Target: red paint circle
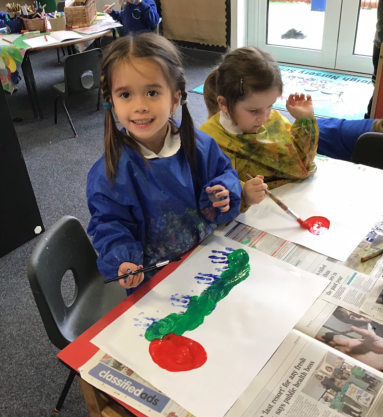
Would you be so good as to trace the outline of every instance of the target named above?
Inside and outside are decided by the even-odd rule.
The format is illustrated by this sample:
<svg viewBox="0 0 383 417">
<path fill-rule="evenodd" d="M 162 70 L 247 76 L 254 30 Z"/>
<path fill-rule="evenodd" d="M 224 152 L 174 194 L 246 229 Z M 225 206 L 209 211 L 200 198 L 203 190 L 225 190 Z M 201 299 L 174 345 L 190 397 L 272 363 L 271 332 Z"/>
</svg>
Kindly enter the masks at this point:
<svg viewBox="0 0 383 417">
<path fill-rule="evenodd" d="M 207 355 L 205 350 L 201 344 L 189 338 L 171 333 L 160 339 L 154 339 L 149 346 L 149 352 L 153 360 L 157 365 L 166 370 L 172 372 L 176 372 L 189 371 L 200 367 L 207 361 Z"/>
<path fill-rule="evenodd" d="M 311 233 L 315 235 L 320 235 L 326 232 L 330 227 L 330 222 L 327 218 L 319 216 L 313 216 L 308 219 L 304 222 L 310 232 Z"/>
</svg>

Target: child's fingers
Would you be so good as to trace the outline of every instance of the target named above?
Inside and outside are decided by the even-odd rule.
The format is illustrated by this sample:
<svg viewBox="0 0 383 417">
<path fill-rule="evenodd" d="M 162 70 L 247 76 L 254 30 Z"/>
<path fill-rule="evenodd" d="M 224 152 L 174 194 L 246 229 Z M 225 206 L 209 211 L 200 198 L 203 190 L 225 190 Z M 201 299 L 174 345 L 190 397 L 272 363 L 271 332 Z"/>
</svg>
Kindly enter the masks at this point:
<svg viewBox="0 0 383 417">
<path fill-rule="evenodd" d="M 131 284 L 133 289 L 134 288 L 138 286 L 143 280 L 144 279 L 144 275 L 145 274 L 141 273 L 139 274 L 138 274 L 133 277 L 132 284 Z"/>
<path fill-rule="evenodd" d="M 126 278 L 124 278 L 119 280 L 119 284 L 124 288 L 127 289 L 131 288 L 131 286 L 133 278 L 134 277 L 130 276 Z"/>
<path fill-rule="evenodd" d="M 229 204 L 230 200 L 230 198 L 227 198 L 219 201 L 217 201 L 213 203 L 213 207 L 217 208 L 221 208 Z"/>
<path fill-rule="evenodd" d="M 214 185 L 216 186 L 208 187 L 206 188 L 206 192 L 209 194 L 216 193 L 216 192 L 225 190 L 225 187 L 221 185 Z"/>
<path fill-rule="evenodd" d="M 230 205 L 229 204 L 224 207 L 220 208 L 221 213 L 222 212 L 226 212 L 230 209 Z"/>
<path fill-rule="evenodd" d="M 263 183 L 262 184 L 258 184 L 253 186 L 253 191 L 258 192 L 263 192 L 268 188 L 267 184 Z"/>
<path fill-rule="evenodd" d="M 224 190 L 222 191 L 216 192 L 214 196 L 216 200 L 220 200 L 222 198 L 227 197 L 229 196 L 229 192 L 228 190 Z"/>
<path fill-rule="evenodd" d="M 262 184 L 264 183 L 263 178 L 258 177 L 254 177 L 256 178 L 253 178 L 247 181 L 248 182 L 253 186 Z"/>
</svg>

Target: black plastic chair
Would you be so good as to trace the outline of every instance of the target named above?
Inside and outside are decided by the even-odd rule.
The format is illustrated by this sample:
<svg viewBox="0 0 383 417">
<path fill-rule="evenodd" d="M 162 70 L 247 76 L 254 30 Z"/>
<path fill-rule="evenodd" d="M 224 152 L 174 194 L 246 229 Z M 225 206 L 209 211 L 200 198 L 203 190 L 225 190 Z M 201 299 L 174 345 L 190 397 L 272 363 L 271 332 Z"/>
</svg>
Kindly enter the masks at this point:
<svg viewBox="0 0 383 417">
<path fill-rule="evenodd" d="M 353 162 L 357 164 L 361 164 L 377 168 L 383 169 L 383 134 L 375 132 L 368 132 L 361 135 L 356 142 L 351 160 Z"/>
<path fill-rule="evenodd" d="M 96 264 L 97 256 L 80 222 L 75 217 L 64 216 L 47 231 L 43 235 L 32 253 L 28 266 L 28 276 L 34 297 L 47 333 L 50 340 L 57 348 L 62 349 L 75 339 L 122 301 L 126 298 L 126 292 L 118 283 L 114 284 L 104 285 L 104 279 L 99 272 Z M 74 298 L 69 306 L 65 304 L 61 290 L 62 280 L 67 271 L 72 271 L 75 282 Z M 54 411 L 60 410 L 71 385 L 76 374 L 72 369 Z"/>
<path fill-rule="evenodd" d="M 97 110 L 99 110 L 100 104 L 100 95 L 101 91 L 100 87 L 101 65 L 102 51 L 98 48 L 80 53 L 71 55 L 66 58 L 64 65 L 64 82 L 54 85 L 53 88 L 59 93 L 55 100 L 54 108 L 55 118 L 55 124 L 57 124 L 57 102 L 60 97 L 63 107 L 74 134 L 76 138 L 78 135 L 75 129 L 66 106 L 65 101 L 66 98 L 83 93 L 90 90 L 98 88 Z"/>
</svg>

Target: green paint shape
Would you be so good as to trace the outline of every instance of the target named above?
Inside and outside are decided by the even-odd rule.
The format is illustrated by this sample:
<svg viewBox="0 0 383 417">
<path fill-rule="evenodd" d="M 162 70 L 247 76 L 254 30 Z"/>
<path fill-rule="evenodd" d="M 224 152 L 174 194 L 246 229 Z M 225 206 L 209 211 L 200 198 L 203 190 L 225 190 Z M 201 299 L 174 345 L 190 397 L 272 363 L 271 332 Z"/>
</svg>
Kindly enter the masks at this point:
<svg viewBox="0 0 383 417">
<path fill-rule="evenodd" d="M 204 318 L 212 312 L 218 302 L 228 295 L 232 288 L 247 278 L 250 273 L 249 256 L 246 251 L 242 249 L 238 249 L 228 255 L 228 269 L 221 273 L 220 278 L 212 284 L 198 296 L 191 297 L 188 308 L 185 313 L 179 314 L 173 313 L 162 319 L 151 324 L 145 332 L 145 338 L 149 341 L 156 339 L 161 339 L 170 332 L 181 336 L 184 332 L 194 330 L 204 322 Z"/>
</svg>

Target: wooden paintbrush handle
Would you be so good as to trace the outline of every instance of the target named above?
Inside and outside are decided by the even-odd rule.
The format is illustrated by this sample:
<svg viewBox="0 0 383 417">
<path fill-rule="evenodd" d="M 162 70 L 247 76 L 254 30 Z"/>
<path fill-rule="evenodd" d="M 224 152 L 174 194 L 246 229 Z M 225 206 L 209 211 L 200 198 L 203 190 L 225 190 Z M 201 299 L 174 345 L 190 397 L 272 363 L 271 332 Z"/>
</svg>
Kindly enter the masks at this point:
<svg viewBox="0 0 383 417">
<path fill-rule="evenodd" d="M 294 212 L 285 204 L 278 198 L 271 193 L 267 188 L 265 191 L 268 196 L 283 210 L 297 219 L 299 219 L 299 216 Z"/>
</svg>

